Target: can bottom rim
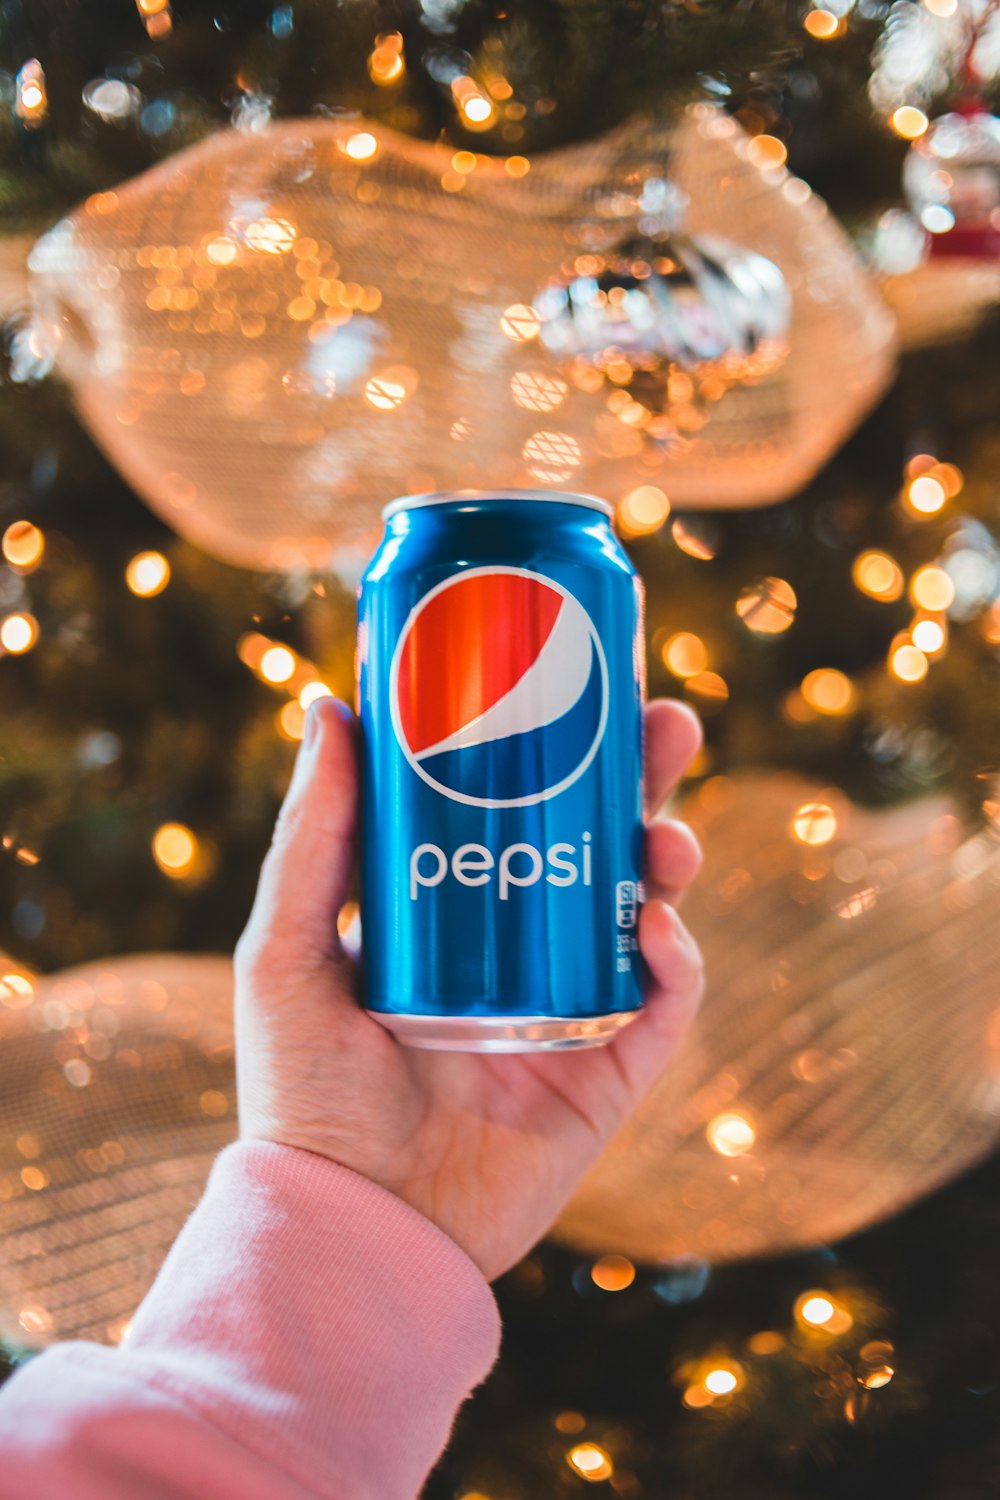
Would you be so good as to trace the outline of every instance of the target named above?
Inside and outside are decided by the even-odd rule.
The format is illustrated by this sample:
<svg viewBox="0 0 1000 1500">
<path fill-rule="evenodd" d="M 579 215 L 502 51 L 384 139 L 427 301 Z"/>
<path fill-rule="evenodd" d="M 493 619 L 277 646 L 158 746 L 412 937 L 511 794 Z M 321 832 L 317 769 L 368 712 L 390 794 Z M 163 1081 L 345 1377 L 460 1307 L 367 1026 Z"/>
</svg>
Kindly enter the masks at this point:
<svg viewBox="0 0 1000 1500">
<path fill-rule="evenodd" d="M 403 1014 L 369 1010 L 370 1016 L 395 1034 L 401 1044 L 416 1049 L 492 1053 L 517 1053 L 575 1050 L 606 1045 L 641 1012 L 632 1010 L 584 1018 L 562 1018 L 516 1015 L 506 1016 L 456 1017 L 431 1014 Z"/>
</svg>

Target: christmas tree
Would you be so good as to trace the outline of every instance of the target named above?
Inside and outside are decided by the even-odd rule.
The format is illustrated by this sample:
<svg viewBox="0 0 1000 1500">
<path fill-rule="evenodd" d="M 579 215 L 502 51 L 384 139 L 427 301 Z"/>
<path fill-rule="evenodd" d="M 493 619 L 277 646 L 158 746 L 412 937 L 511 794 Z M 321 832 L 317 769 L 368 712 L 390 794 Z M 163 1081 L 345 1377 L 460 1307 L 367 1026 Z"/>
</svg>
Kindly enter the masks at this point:
<svg viewBox="0 0 1000 1500">
<path fill-rule="evenodd" d="M 96 224 L 123 183 L 230 125 L 251 143 L 283 119 L 310 117 L 357 132 L 359 120 L 446 152 L 449 202 L 498 180 L 542 180 L 547 154 L 629 134 L 677 130 L 687 107 L 710 105 L 791 212 L 822 194 L 867 255 L 892 257 L 903 170 L 933 120 L 976 87 L 983 115 L 991 104 L 992 9 L 968 0 L 804 6 L 781 3 L 463 3 L 215 6 L 143 0 L 72 6 L 41 0 L 0 20 L 0 252 L 11 283 L 0 399 L 0 695 L 0 880 L 9 1026 L 36 977 L 119 954 L 229 952 L 243 925 L 310 697 L 328 691 L 353 699 L 354 577 L 349 566 L 240 568 L 210 555 L 153 514 L 90 437 L 20 298 L 25 245 L 85 201 Z M 801 777 L 796 877 L 861 905 L 881 899 L 879 876 L 825 859 L 835 791 L 871 812 L 926 805 L 960 825 L 950 910 L 990 926 L 1000 663 L 1000 578 L 996 537 L 996 318 L 981 312 L 933 344 L 909 335 L 900 301 L 903 341 L 892 388 L 807 482 L 777 504 L 707 509 L 672 490 L 669 465 L 609 494 L 647 592 L 649 693 L 684 695 L 705 717 L 706 747 L 690 778 L 691 798 L 720 796 L 745 775 Z M 992 1193 L 997 1168 L 990 1165 L 897 1218 L 834 1246 L 735 1265 L 695 1248 L 645 1265 L 610 1221 L 600 1251 L 543 1246 L 500 1283 L 506 1353 L 490 1382 L 467 1409 L 428 1494 L 439 1500 L 571 1494 L 594 1482 L 621 1496 L 874 1494 L 895 1483 L 926 1497 L 991 1493 L 998 1383 Z M 594 393 L 670 455 L 766 397 L 768 375 L 670 359 L 617 371 L 576 349 L 548 377 L 582 401 Z M 49 1017 L 40 1090 L 69 1120 L 114 1046 L 84 1025 Z M 16 1202 L 47 1190 L 46 1162 L 21 1093 L 0 1151 L 2 1198 Z M 929 266 L 948 268 L 947 303 L 996 272 L 989 253 L 948 259 L 948 224 L 913 202 L 908 244 L 936 238 Z M 224 1048 L 193 1087 L 205 1124 L 230 1129 L 233 1090 Z M 743 1121 L 748 1143 L 719 1127 L 703 1149 L 737 1174 L 754 1161 L 752 1120 L 735 1099 L 705 1117 Z M 632 292 L 619 247 L 571 274 Z M 67 1331 L 32 1305 L 19 1322 L 25 1345 Z M 953 1166 L 983 1154 L 993 1107 L 978 1094 L 965 1111 L 986 1124 Z M 815 1061 L 797 1041 L 786 1089 L 805 1097 Z M 152 288 L 188 287 L 176 258 L 147 265 Z M 321 313 L 335 272 L 320 263 L 301 294 Z M 206 269 L 206 295 L 220 295 L 228 250 Z M 917 1178 L 886 1191 L 883 1212 L 914 1196 Z M 320 257 L 278 244 L 282 266 Z M 675 383 L 660 407 L 647 393 L 656 380 Z M 811 350 L 817 388 L 830 349 Z M 946 1118 L 939 1155 L 964 1122 Z M 810 1240 L 789 1231 L 763 1250 Z M 735 892 L 743 865 L 724 865 Z"/>
</svg>

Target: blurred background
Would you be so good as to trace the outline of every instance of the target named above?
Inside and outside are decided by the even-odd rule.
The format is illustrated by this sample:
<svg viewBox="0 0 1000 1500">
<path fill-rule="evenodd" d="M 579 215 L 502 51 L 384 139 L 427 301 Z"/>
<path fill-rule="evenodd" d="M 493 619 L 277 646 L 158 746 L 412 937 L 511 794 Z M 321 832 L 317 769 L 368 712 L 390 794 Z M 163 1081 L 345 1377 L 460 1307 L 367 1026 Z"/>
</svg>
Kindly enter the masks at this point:
<svg viewBox="0 0 1000 1500">
<path fill-rule="evenodd" d="M 386 501 L 405 491 L 513 485 L 604 493 L 646 586 L 649 693 L 683 696 L 703 715 L 707 739 L 677 804 L 705 841 L 706 869 L 686 912 L 706 951 L 710 994 L 675 1067 L 584 1184 L 553 1236 L 497 1286 L 507 1334 L 500 1366 L 468 1407 L 427 1493 L 431 1500 L 532 1500 L 545 1494 L 804 1500 L 896 1494 L 959 1500 L 995 1494 L 1000 1447 L 1000 1172 L 990 1156 L 1000 1136 L 1000 561 L 998 548 L 1000 219 L 1000 12 L 992 0 L 563 0 L 209 5 L 198 0 L 5 0 L 0 7 L 0 1198 L 0 1328 L 7 1367 L 59 1337 L 118 1340 L 222 1144 L 235 1134 L 229 965 L 310 701 L 329 692 L 353 700 L 354 589 Z M 356 941 L 353 902 L 338 923 Z"/>
</svg>

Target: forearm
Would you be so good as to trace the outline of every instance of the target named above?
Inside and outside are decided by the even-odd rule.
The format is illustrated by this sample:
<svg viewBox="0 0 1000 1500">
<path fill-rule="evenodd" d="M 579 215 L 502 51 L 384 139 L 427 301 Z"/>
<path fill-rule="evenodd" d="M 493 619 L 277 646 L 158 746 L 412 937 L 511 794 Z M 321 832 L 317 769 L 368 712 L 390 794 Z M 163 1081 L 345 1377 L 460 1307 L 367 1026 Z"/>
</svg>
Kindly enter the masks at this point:
<svg viewBox="0 0 1000 1500">
<path fill-rule="evenodd" d="M 471 1261 L 433 1225 L 386 1191 L 317 1155 L 262 1143 L 242 1143 L 227 1150 L 217 1163 L 204 1198 L 172 1250 L 120 1350 L 65 1344 L 34 1360 L 10 1382 L 0 1397 L 0 1496 L 46 1500 L 112 1500 L 237 1497 L 243 1500 L 300 1500 L 309 1495 L 341 1500 L 411 1500 L 443 1446 L 458 1405 L 487 1372 L 496 1354 L 499 1328 L 493 1296 Z"/>
</svg>

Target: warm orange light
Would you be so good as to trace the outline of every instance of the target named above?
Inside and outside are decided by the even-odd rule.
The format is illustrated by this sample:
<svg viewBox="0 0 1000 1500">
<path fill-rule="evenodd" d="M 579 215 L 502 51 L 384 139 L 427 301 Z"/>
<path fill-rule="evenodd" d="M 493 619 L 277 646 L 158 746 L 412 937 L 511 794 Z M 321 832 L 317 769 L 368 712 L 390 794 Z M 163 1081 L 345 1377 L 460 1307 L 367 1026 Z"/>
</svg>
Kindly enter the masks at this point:
<svg viewBox="0 0 1000 1500">
<path fill-rule="evenodd" d="M 541 320 L 534 308 L 524 304 L 514 304 L 506 308 L 499 321 L 500 331 L 513 342 L 527 342 L 537 337 L 541 328 Z"/>
<path fill-rule="evenodd" d="M 368 70 L 370 76 L 377 86 L 386 87 L 398 81 L 406 70 L 403 54 L 403 37 L 398 31 L 379 36 L 368 60 Z"/>
<path fill-rule="evenodd" d="M 378 411 L 390 411 L 398 409 L 417 387 L 417 376 L 416 371 L 407 366 L 393 366 L 370 378 L 365 385 L 365 399 Z"/>
<path fill-rule="evenodd" d="M 925 618 L 916 622 L 911 631 L 912 643 L 928 656 L 933 655 L 941 650 L 946 642 L 947 634 L 945 626 L 938 620 L 933 618 Z"/>
<path fill-rule="evenodd" d="M 135 555 L 128 563 L 125 572 L 126 585 L 134 595 L 144 598 L 154 597 L 163 591 L 169 582 L 171 574 L 169 562 L 164 555 L 156 551 L 147 551 Z"/>
<path fill-rule="evenodd" d="M 518 371 L 511 377 L 510 386 L 511 394 L 515 404 L 523 409 L 536 412 L 549 412 L 560 406 L 568 393 L 568 387 L 565 381 L 556 376 L 538 371 Z"/>
<path fill-rule="evenodd" d="M 613 1464 L 610 1456 L 602 1447 L 590 1442 L 576 1445 L 567 1453 L 566 1460 L 570 1467 L 586 1480 L 593 1482 L 609 1479 L 613 1473 Z"/>
<path fill-rule="evenodd" d="M 332 689 L 325 683 L 319 680 L 311 680 L 302 687 L 299 693 L 298 701 L 303 710 L 307 710 L 313 703 L 324 697 L 333 697 Z"/>
<path fill-rule="evenodd" d="M 17 612 L 6 616 L 0 623 L 0 646 L 11 655 L 24 654 L 35 645 L 39 637 L 39 626 L 34 616 L 26 612 Z"/>
<path fill-rule="evenodd" d="M 940 511 L 948 498 L 943 484 L 940 479 L 932 474 L 922 474 L 911 480 L 906 490 L 906 499 L 910 509 L 920 515 L 933 515 Z"/>
<path fill-rule="evenodd" d="M 908 140 L 915 140 L 924 134 L 928 129 L 929 119 L 923 111 L 915 106 L 903 105 L 896 109 L 890 118 L 889 122 L 893 130 L 901 137 Z"/>
<path fill-rule="evenodd" d="M 217 266 L 228 266 L 238 257 L 238 246 L 230 237 L 222 235 L 217 237 L 210 241 L 205 250 L 205 254 L 210 263 Z"/>
<path fill-rule="evenodd" d="M 793 624 L 797 607 L 797 597 L 794 590 L 787 581 L 776 577 L 766 577 L 745 588 L 736 602 L 736 613 L 748 629 L 757 634 L 776 634 L 784 632 Z"/>
<path fill-rule="evenodd" d="M 371 132 L 361 131 L 351 135 L 339 144 L 343 153 L 353 160 L 358 162 L 370 160 L 376 155 L 378 148 L 378 141 Z"/>
<path fill-rule="evenodd" d="M 45 539 L 42 531 L 28 521 L 16 521 L 9 526 L 3 534 L 2 545 L 3 556 L 9 564 L 25 572 L 33 570 L 41 561 L 45 547 Z"/>
<path fill-rule="evenodd" d="M 855 1320 L 842 1303 L 831 1294 L 822 1290 L 809 1290 L 796 1299 L 793 1310 L 796 1322 L 807 1331 L 813 1331 L 832 1336 L 838 1336 L 848 1331 Z"/>
<path fill-rule="evenodd" d="M 505 171 L 514 178 L 522 178 L 530 173 L 531 165 L 529 158 L 519 155 L 513 155 L 505 160 Z"/>
<path fill-rule="evenodd" d="M 272 217 L 264 217 L 250 223 L 245 230 L 244 238 L 251 249 L 264 254 L 277 255 L 288 254 L 293 248 L 296 236 L 296 229 L 288 219 Z"/>
<path fill-rule="evenodd" d="M 748 1118 L 739 1112 L 731 1111 L 721 1113 L 710 1120 L 706 1128 L 706 1134 L 710 1147 L 719 1154 L 726 1157 L 734 1157 L 746 1154 L 751 1151 L 755 1143 L 756 1133 Z"/>
<path fill-rule="evenodd" d="M 591 1270 L 592 1281 L 601 1289 L 610 1292 L 617 1292 L 628 1288 L 634 1282 L 636 1274 L 635 1267 L 627 1257 L 617 1254 L 607 1254 L 596 1261 Z"/>
<path fill-rule="evenodd" d="M 754 137 L 747 143 L 747 157 L 756 166 L 766 169 L 773 169 L 783 166 L 787 159 L 787 148 L 781 140 L 769 134 L 762 134 Z"/>
<path fill-rule="evenodd" d="M 690 678 L 705 670 L 708 660 L 707 650 L 701 638 L 692 632 L 678 632 L 670 637 L 664 645 L 662 652 L 662 658 L 667 668 L 676 676 L 682 678 Z"/>
<path fill-rule="evenodd" d="M 829 40 L 836 36 L 840 28 L 840 23 L 838 17 L 829 11 L 822 9 L 815 9 L 808 13 L 803 22 L 804 29 L 815 39 L 822 40 Z"/>
<path fill-rule="evenodd" d="M 838 824 L 836 814 L 828 804 L 819 802 L 811 802 L 800 805 L 794 813 L 791 824 L 792 835 L 800 842 L 810 846 L 820 846 L 830 842 L 836 834 Z"/>
<path fill-rule="evenodd" d="M 954 600 L 955 594 L 954 584 L 950 576 L 944 569 L 931 565 L 920 569 L 914 574 L 910 584 L 910 597 L 918 607 L 934 612 L 947 610 Z"/>
<path fill-rule="evenodd" d="M 292 741 L 299 741 L 304 737 L 305 711 L 298 700 L 294 699 L 284 704 L 278 713 L 276 722 L 278 730 L 282 737 Z"/>
<path fill-rule="evenodd" d="M 293 676 L 296 669 L 296 658 L 292 651 L 283 646 L 277 645 L 268 648 L 261 657 L 258 669 L 260 676 L 269 683 L 278 684 L 286 682 Z"/>
<path fill-rule="evenodd" d="M 183 824 L 167 823 L 157 829 L 152 841 L 153 856 L 162 872 L 172 878 L 181 879 L 190 874 L 196 863 L 198 855 L 198 842 L 193 832 Z"/>
<path fill-rule="evenodd" d="M 922 681 L 927 675 L 929 665 L 927 657 L 921 649 L 915 645 L 903 642 L 890 652 L 889 665 L 891 672 L 901 681 L 908 683 L 916 683 Z"/>
<path fill-rule="evenodd" d="M 854 689 L 848 677 L 836 669 L 823 668 L 812 671 L 802 680 L 801 693 L 806 703 L 817 712 L 832 715 L 840 715 L 849 712 L 854 703 Z"/>
<path fill-rule="evenodd" d="M 902 571 L 892 557 L 882 552 L 872 550 L 859 554 L 853 566 L 852 575 L 855 585 L 864 593 L 883 602 L 892 602 L 900 597 L 903 591 L 904 581 Z"/>
<path fill-rule="evenodd" d="M 670 503 L 665 493 L 658 487 L 651 485 L 642 485 L 628 492 L 618 504 L 616 513 L 620 528 L 626 535 L 635 536 L 650 534 L 662 527 L 670 512 Z"/>
</svg>

